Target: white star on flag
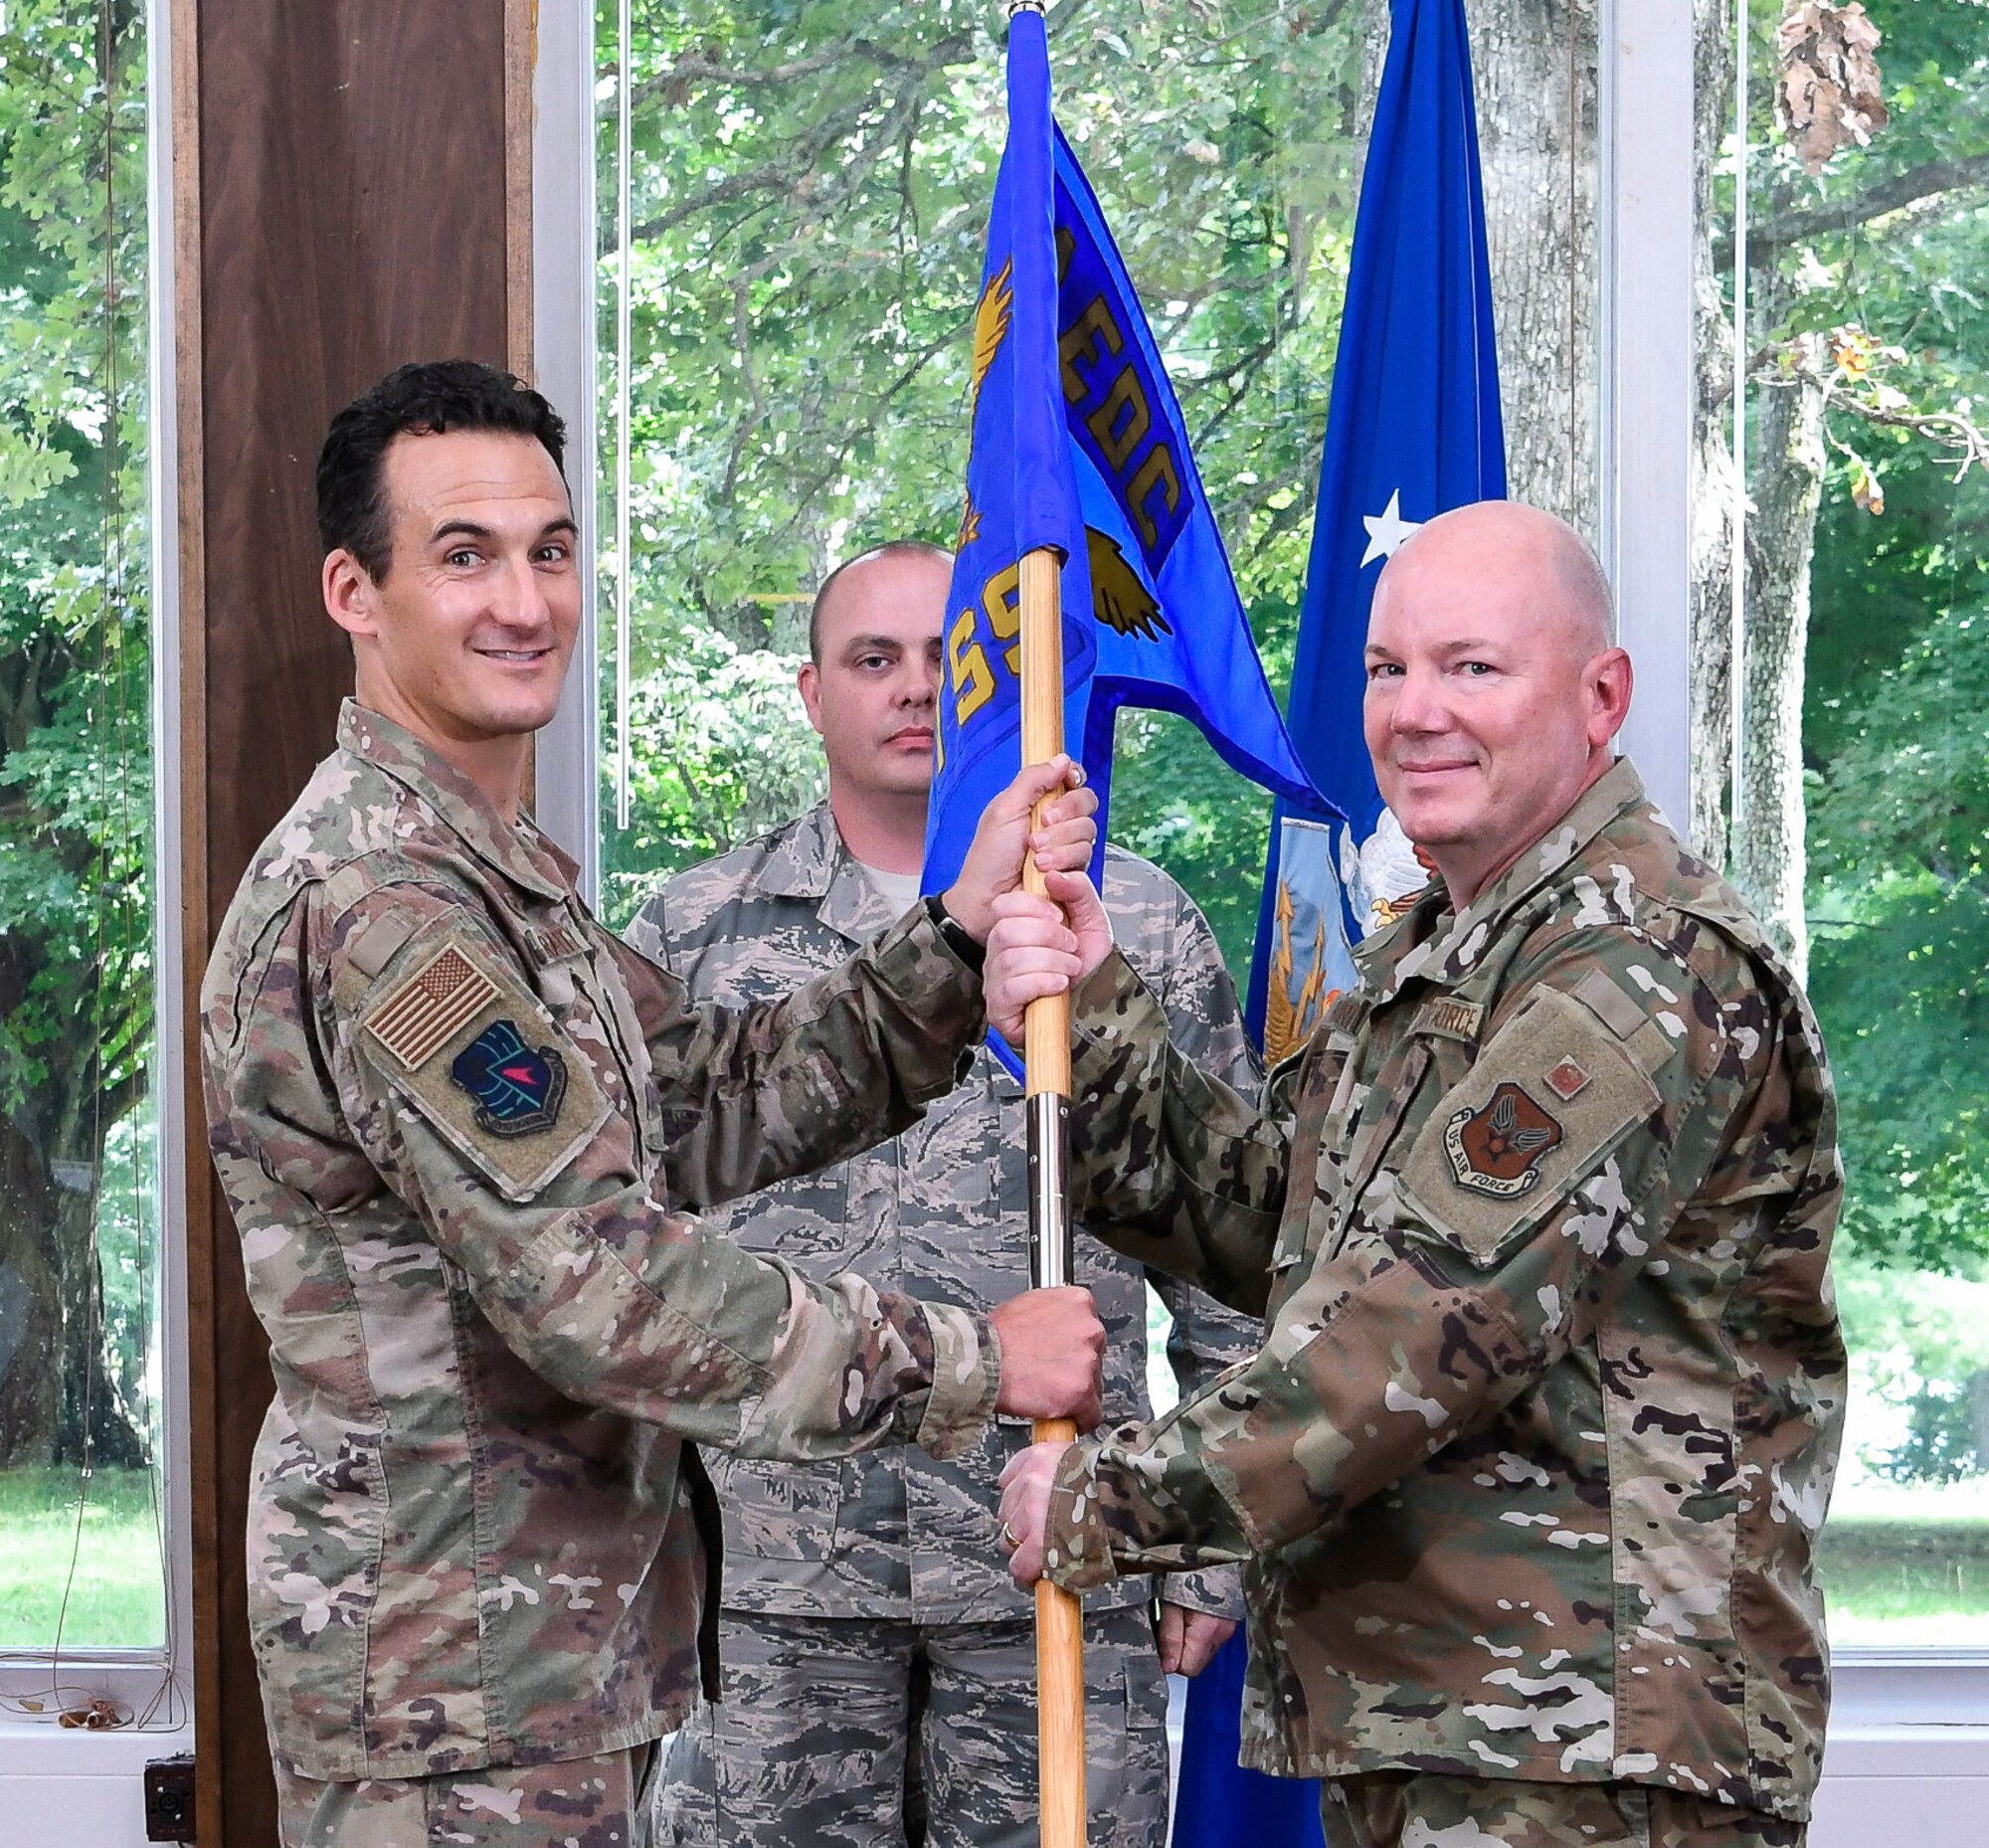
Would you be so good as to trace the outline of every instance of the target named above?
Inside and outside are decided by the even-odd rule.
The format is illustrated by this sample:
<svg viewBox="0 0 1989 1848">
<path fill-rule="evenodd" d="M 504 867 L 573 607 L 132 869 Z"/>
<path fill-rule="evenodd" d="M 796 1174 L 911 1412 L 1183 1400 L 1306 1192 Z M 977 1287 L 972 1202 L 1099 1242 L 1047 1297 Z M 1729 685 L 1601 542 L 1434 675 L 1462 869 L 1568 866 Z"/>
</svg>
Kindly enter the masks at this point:
<svg viewBox="0 0 1989 1848">
<path fill-rule="evenodd" d="M 1368 535 L 1368 543 L 1359 564 L 1363 568 L 1378 558 L 1390 558 L 1406 539 L 1419 528 L 1422 522 L 1405 520 L 1401 517 L 1399 506 L 1399 489 L 1392 492 L 1385 511 L 1377 516 L 1362 516 L 1362 523 Z"/>
</svg>

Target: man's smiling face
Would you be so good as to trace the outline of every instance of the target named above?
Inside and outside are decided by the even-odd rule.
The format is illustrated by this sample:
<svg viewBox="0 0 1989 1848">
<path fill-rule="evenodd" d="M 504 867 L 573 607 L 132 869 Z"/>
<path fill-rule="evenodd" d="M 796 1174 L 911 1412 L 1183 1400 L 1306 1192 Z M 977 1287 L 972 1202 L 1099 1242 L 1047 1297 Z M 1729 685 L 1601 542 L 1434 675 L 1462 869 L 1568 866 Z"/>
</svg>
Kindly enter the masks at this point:
<svg viewBox="0 0 1989 1848">
<path fill-rule="evenodd" d="M 1511 503 L 1486 502 L 1458 510 L 1426 525 L 1390 562 L 1375 593 L 1368 632 L 1363 727 L 1381 796 L 1409 838 L 1428 853 L 1461 906 L 1548 832 L 1611 762 L 1609 747 L 1628 707 L 1629 658 L 1608 643 L 1606 591 L 1591 599 L 1579 595 L 1585 558 L 1572 534 L 1542 513 Z"/>
<path fill-rule="evenodd" d="M 344 558 L 343 611 L 333 612 L 354 637 L 359 701 L 404 726 L 447 755 L 537 730 L 553 716 L 579 630 L 582 602 L 574 522 L 567 490 L 548 452 L 531 437 L 475 430 L 396 437 L 385 452 L 382 477 L 391 530 L 391 566 L 377 583 L 344 553 L 327 562 L 328 588 Z"/>
</svg>

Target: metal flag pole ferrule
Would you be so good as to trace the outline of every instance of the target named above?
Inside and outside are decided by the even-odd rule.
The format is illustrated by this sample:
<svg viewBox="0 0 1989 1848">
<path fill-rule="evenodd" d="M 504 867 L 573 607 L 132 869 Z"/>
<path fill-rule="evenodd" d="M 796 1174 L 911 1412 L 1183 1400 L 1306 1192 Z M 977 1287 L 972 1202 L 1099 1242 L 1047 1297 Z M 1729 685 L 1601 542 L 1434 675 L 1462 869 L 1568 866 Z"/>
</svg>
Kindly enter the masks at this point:
<svg viewBox="0 0 1989 1848">
<path fill-rule="evenodd" d="M 1072 1246 L 1068 1209 L 1068 1138 L 1069 1098 L 1056 1092 L 1038 1091 L 1026 1099 L 1026 1145 L 1029 1199 L 1030 1268 L 1032 1288 L 1058 1288 L 1071 1282 Z"/>
</svg>

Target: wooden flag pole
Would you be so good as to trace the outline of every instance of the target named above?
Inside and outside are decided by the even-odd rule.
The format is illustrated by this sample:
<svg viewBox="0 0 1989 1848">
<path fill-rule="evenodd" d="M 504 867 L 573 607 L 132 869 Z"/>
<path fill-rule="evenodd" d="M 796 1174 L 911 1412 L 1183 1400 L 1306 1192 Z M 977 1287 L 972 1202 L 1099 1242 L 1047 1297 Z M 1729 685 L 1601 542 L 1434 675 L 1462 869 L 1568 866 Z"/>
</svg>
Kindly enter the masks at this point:
<svg viewBox="0 0 1989 1848">
<path fill-rule="evenodd" d="M 1084 1696 L 1080 1602 L 1077 1596 L 1043 1578 L 1036 1583 L 1040 1838 L 1042 1848 L 1084 1848 L 1086 1823 Z M 1071 1249 L 1067 1180 L 1067 1125 L 1071 1090 L 1070 1000 L 1064 995 L 1039 999 L 1028 1006 L 1024 1022 L 1032 1284 L 1041 1288 L 1069 1282 Z M 1063 749 L 1063 677 L 1059 561 L 1053 549 L 1041 548 L 1025 553 L 1020 562 L 1021 753 L 1024 766 L 1049 760 Z M 1070 1442 L 1078 1434 L 1071 1419 L 1037 1420 L 1032 1432 L 1036 1442 Z M 1024 865 L 1024 889 L 1043 895 L 1044 881 L 1031 856 Z"/>
</svg>

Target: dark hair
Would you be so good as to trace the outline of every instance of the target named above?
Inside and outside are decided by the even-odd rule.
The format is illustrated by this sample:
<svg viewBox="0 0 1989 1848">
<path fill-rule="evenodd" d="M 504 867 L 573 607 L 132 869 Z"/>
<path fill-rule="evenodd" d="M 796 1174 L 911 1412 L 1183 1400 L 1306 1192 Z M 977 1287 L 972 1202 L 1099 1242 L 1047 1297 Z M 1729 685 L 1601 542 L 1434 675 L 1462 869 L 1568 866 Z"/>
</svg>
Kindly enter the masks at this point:
<svg viewBox="0 0 1989 1848">
<path fill-rule="evenodd" d="M 547 452 L 564 479 L 565 424 L 544 397 L 509 374 L 467 359 L 404 364 L 333 417 L 318 459 L 316 474 L 317 524 L 324 552 L 346 549 L 377 584 L 385 580 L 392 558 L 391 523 L 384 490 L 384 457 L 394 438 L 405 434 L 439 435 L 453 431 L 494 431 L 535 439 Z"/>
<path fill-rule="evenodd" d="M 816 666 L 820 665 L 819 632 L 821 615 L 833 588 L 844 573 L 878 558 L 894 556 L 930 557 L 952 565 L 955 553 L 943 545 L 919 539 L 894 539 L 869 548 L 844 561 L 829 572 L 819 585 L 811 608 L 809 627 L 809 655 Z"/>
</svg>

